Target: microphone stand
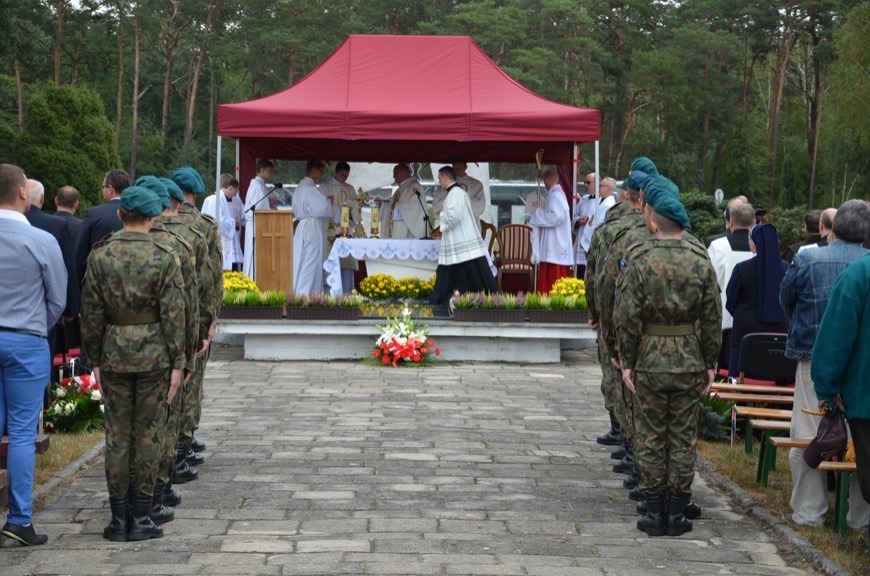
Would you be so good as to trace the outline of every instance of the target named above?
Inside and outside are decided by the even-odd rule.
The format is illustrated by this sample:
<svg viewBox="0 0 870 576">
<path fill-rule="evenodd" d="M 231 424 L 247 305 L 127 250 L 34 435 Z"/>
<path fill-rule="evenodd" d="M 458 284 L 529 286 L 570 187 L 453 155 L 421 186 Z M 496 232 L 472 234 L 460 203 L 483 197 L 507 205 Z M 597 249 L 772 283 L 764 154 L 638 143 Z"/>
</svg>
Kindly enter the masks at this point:
<svg viewBox="0 0 870 576">
<path fill-rule="evenodd" d="M 420 191 L 415 189 L 414 191 L 423 212 L 423 218 L 425 222 L 426 234 L 423 239 L 427 240 L 431 240 L 431 227 L 430 218 L 426 209 L 425 205 L 423 204 Z"/>
<path fill-rule="evenodd" d="M 252 217 L 251 223 L 253 226 L 252 243 L 251 247 L 252 253 L 251 264 L 254 271 L 254 277 L 256 274 L 256 247 L 255 249 L 256 241 L 255 209 L 260 202 L 269 197 L 277 190 L 283 188 L 283 183 L 276 183 L 272 189 L 261 198 L 251 205 L 251 207 L 244 211 L 245 213 L 250 212 Z M 257 279 L 251 278 L 255 281 Z"/>
</svg>

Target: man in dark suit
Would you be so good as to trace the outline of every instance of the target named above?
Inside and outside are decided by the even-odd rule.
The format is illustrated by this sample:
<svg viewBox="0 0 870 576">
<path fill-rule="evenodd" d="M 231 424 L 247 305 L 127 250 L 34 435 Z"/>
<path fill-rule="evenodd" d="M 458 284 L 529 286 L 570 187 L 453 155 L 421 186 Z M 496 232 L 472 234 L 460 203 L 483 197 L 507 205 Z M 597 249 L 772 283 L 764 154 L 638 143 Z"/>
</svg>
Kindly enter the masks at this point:
<svg viewBox="0 0 870 576">
<path fill-rule="evenodd" d="M 110 234 L 121 229 L 123 225 L 118 215 L 118 210 L 120 206 L 120 197 L 124 189 L 131 185 L 131 180 L 129 174 L 122 170 L 111 170 L 105 175 L 102 186 L 102 193 L 106 203 L 91 208 L 85 213 L 76 246 L 75 259 L 78 272 L 78 286 L 83 281 L 87 265 L 87 260 L 94 245 Z"/>
<path fill-rule="evenodd" d="M 59 217 L 65 220 L 69 226 L 70 233 L 73 245 L 74 248 L 83 222 L 75 216 L 79 203 L 79 191 L 75 188 L 71 186 L 63 186 L 57 192 L 55 199 L 55 204 L 57 209 L 55 216 Z"/>
</svg>

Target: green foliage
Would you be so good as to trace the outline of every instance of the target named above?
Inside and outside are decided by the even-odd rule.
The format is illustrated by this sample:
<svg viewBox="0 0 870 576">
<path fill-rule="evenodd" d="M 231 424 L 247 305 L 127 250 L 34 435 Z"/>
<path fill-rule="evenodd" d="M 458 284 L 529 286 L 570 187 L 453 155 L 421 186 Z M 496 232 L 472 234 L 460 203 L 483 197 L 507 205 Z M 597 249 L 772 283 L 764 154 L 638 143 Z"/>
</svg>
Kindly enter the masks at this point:
<svg viewBox="0 0 870 576">
<path fill-rule="evenodd" d="M 733 402 L 725 401 L 718 397 L 708 393 L 701 398 L 700 424 L 700 437 L 705 440 L 712 441 L 725 441 L 729 436 L 731 411 L 733 407 Z"/>
<path fill-rule="evenodd" d="M 776 227 L 781 249 L 800 241 L 804 240 L 806 236 L 804 229 L 804 221 L 807 210 L 806 208 L 797 208 L 787 209 L 776 207 L 769 210 L 767 215 L 768 221 Z"/>
<path fill-rule="evenodd" d="M 287 300 L 286 294 L 282 291 L 267 291 L 263 292 L 251 291 L 225 291 L 223 301 L 223 306 L 263 307 L 282 307 L 286 304 Z"/>
<path fill-rule="evenodd" d="M 702 193 L 697 190 L 692 190 L 687 192 L 682 193 L 680 198 L 687 211 L 692 227 L 691 232 L 700 238 L 702 238 L 722 232 L 723 228 L 722 208 L 718 207 L 712 195 Z"/>
</svg>

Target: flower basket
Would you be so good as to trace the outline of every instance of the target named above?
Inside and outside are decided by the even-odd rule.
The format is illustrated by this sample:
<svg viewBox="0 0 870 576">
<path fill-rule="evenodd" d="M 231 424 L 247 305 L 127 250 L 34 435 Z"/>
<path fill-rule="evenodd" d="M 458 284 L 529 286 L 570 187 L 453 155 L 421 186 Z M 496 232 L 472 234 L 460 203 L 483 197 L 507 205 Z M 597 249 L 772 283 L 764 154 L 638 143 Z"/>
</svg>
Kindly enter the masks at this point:
<svg viewBox="0 0 870 576">
<path fill-rule="evenodd" d="M 220 314 L 220 318 L 225 319 L 253 319 L 257 320 L 270 319 L 281 319 L 285 308 L 277 306 L 223 306 Z"/>
<path fill-rule="evenodd" d="M 528 311 L 530 322 L 541 323 L 587 323 L 589 318 L 588 311 L 566 310 L 551 310 L 533 309 Z"/>
<path fill-rule="evenodd" d="M 526 321 L 527 311 L 523 309 L 500 309 L 478 308 L 454 309 L 454 320 L 468 322 L 508 322 L 517 323 Z"/>
<path fill-rule="evenodd" d="M 354 321 L 358 319 L 360 315 L 360 307 L 329 307 L 307 306 L 292 306 L 288 305 L 286 308 L 286 318 L 289 320 L 327 320 Z"/>
</svg>

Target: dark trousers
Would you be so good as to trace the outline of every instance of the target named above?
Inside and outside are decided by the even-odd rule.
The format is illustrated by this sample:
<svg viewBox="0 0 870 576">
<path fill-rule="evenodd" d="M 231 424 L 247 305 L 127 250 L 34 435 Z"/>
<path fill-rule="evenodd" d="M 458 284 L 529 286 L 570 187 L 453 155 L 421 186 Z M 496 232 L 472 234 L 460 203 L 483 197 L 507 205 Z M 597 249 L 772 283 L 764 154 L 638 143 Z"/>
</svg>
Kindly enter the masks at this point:
<svg viewBox="0 0 870 576">
<path fill-rule="evenodd" d="M 866 501 L 870 502 L 870 419 L 849 419 L 848 423 L 854 443 L 855 450 L 858 482 L 862 495 Z"/>
</svg>

